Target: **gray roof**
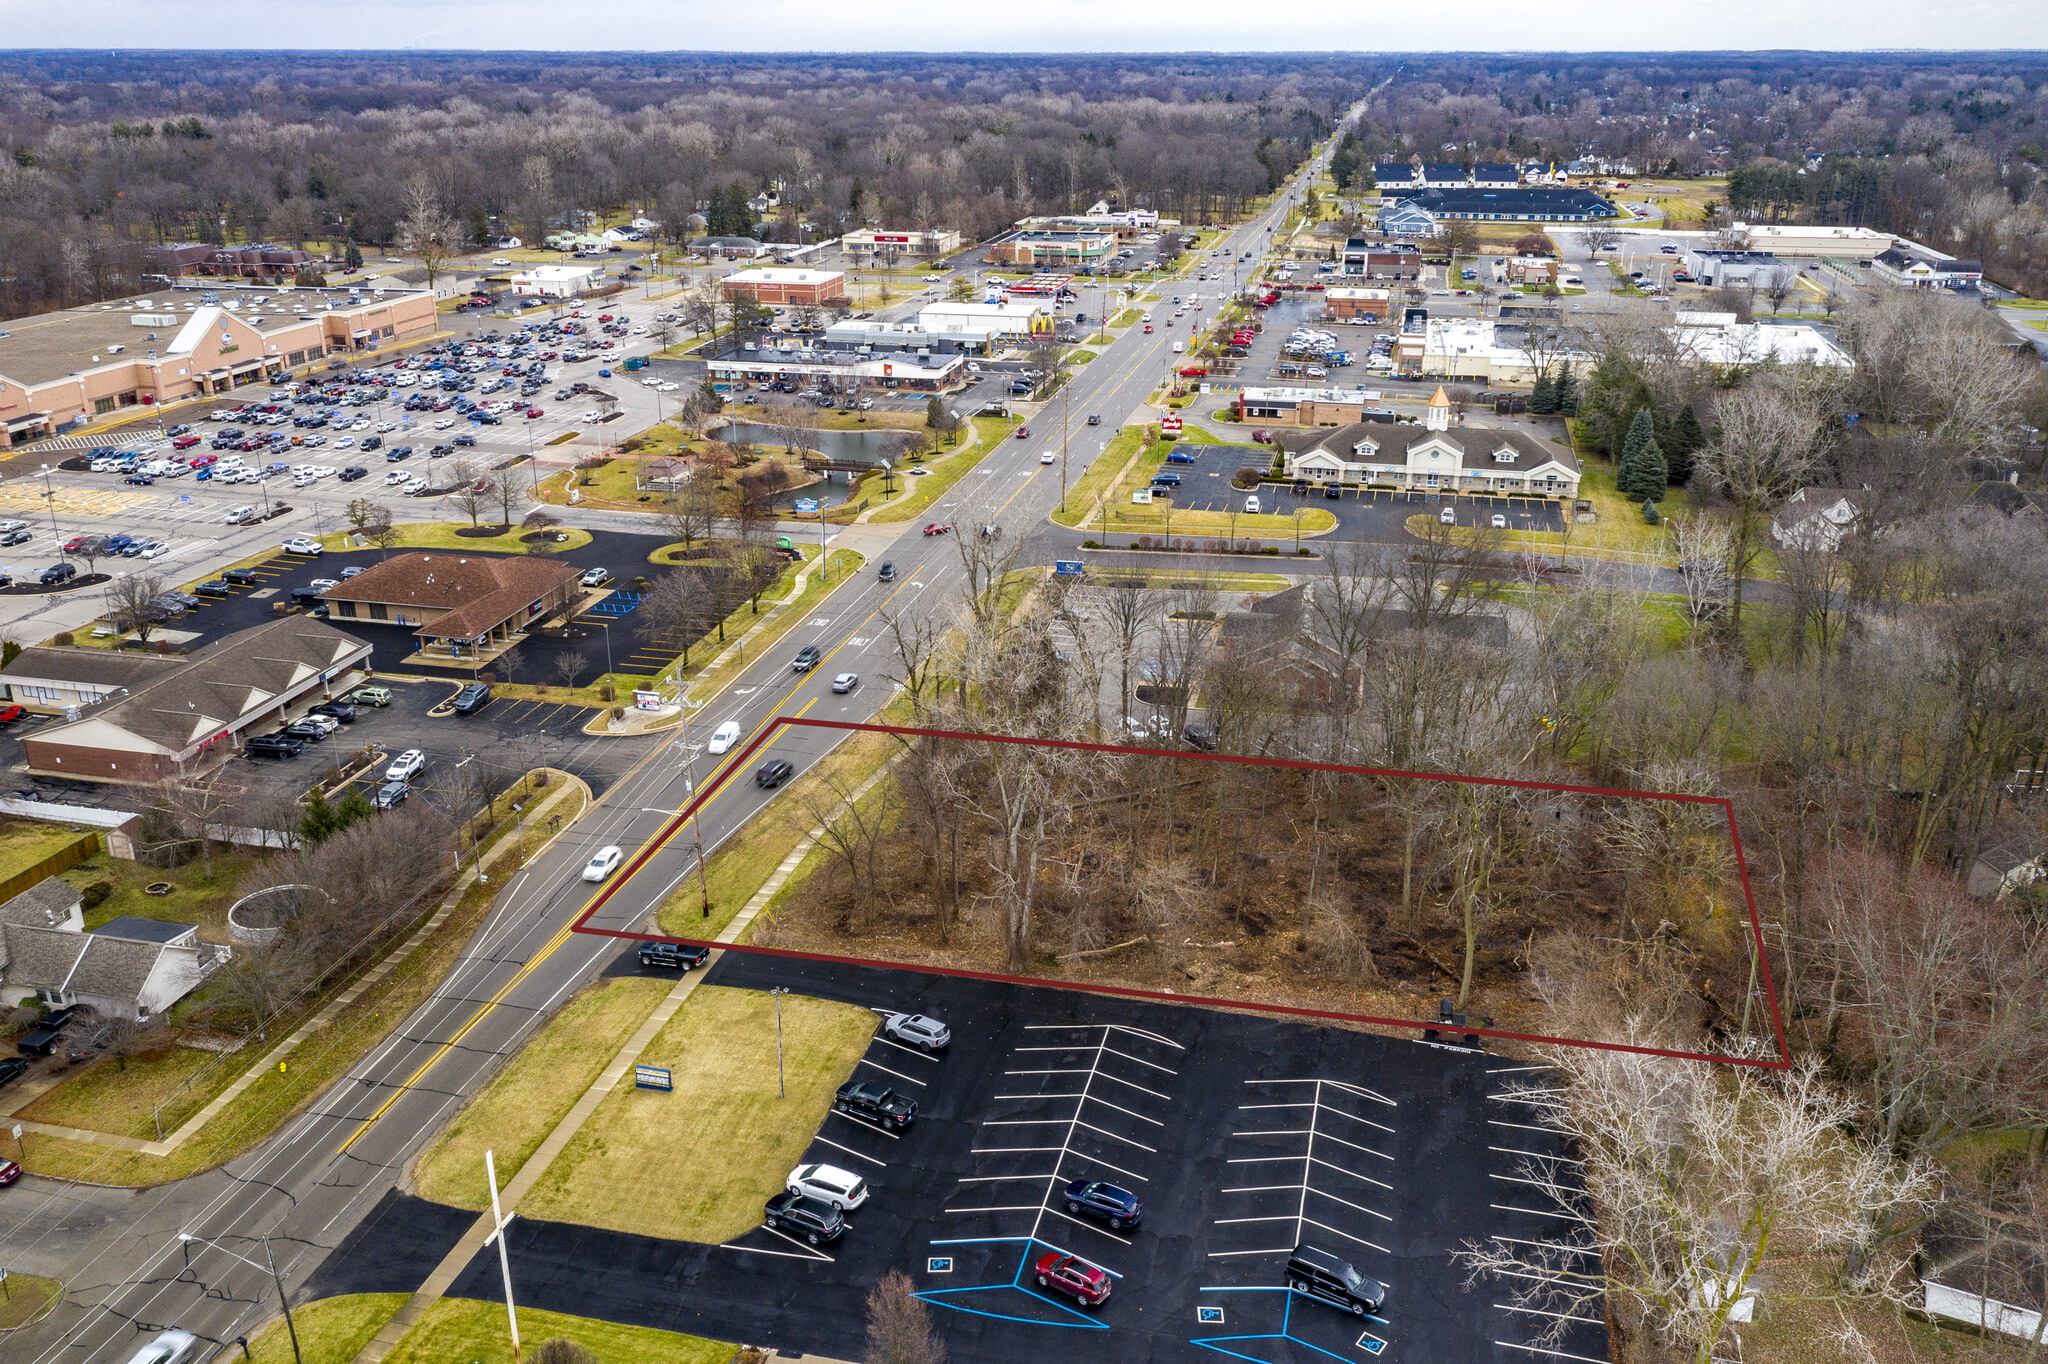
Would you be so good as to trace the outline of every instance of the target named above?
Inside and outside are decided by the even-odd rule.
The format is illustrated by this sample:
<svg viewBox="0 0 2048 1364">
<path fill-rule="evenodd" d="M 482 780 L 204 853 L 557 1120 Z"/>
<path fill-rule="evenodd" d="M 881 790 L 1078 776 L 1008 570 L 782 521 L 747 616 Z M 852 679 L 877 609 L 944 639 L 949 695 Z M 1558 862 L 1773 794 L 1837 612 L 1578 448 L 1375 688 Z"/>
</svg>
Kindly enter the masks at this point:
<svg viewBox="0 0 2048 1364">
<path fill-rule="evenodd" d="M 163 944 L 81 934 L 88 947 L 71 972 L 65 988 L 73 994 L 101 996 L 124 1001 L 136 1001 L 166 948 Z"/>
<path fill-rule="evenodd" d="M 1360 422 L 1337 428 L 1284 430 L 1276 433 L 1276 440 L 1289 455 L 1304 454 L 1323 447 L 1350 463 L 1362 458 L 1353 450 L 1360 442 L 1371 441 L 1378 449 L 1368 458 L 1381 464 L 1407 460 L 1409 449 L 1432 440 L 1441 440 L 1459 451 L 1467 468 L 1483 468 L 1503 472 L 1525 472 L 1552 462 L 1574 471 L 1580 469 L 1574 453 L 1569 448 L 1552 444 L 1521 431 L 1470 426 L 1437 433 L 1419 425 Z M 1512 461 L 1496 461 L 1493 456 L 1508 449 L 1515 453 Z M 1475 461 L 1485 459 L 1483 467 Z"/>
<path fill-rule="evenodd" d="M 197 934 L 195 925 L 124 915 L 115 918 L 88 932 L 105 937 L 160 944 L 172 944 Z"/>
<path fill-rule="evenodd" d="M 279 697 L 367 652 L 364 642 L 308 616 L 290 616 L 228 635 L 192 655 L 172 661 L 179 666 L 131 690 L 130 695 L 93 708 L 77 724 L 108 723 L 177 754 L 254 714 L 264 711 Z M 40 732 L 37 737 L 63 743 L 68 725 Z"/>
<path fill-rule="evenodd" d="M 14 987 L 32 989 L 58 989 L 68 979 L 91 939 L 88 935 L 62 929 L 7 923 L 0 925 L 0 944 L 4 944 L 4 952 L 0 952 L 0 966 L 4 966 L 6 983 Z"/>
<path fill-rule="evenodd" d="M 21 924 L 43 927 L 53 927 L 70 918 L 71 912 L 81 904 L 81 892 L 59 877 L 51 876 L 0 904 L 0 923 Z"/>
<path fill-rule="evenodd" d="M 183 658 L 142 652 L 74 646 L 34 646 L 25 649 L 0 671 L 0 678 L 12 682 L 52 681 L 105 690 L 126 686 L 132 689 L 175 672 L 186 663 Z"/>
</svg>

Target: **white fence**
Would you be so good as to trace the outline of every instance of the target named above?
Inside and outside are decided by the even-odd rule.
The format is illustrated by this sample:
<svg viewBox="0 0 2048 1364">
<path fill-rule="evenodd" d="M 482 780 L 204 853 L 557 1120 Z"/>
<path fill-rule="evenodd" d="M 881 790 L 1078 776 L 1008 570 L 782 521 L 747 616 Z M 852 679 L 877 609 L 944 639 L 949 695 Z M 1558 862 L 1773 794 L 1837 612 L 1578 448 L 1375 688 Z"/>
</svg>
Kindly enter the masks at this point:
<svg viewBox="0 0 2048 1364">
<path fill-rule="evenodd" d="M 1927 1311 L 1931 1314 L 1971 1324 L 1986 1330 L 2026 1339 L 2034 1339 L 2041 1330 L 2041 1313 L 1922 1279 Z"/>
</svg>

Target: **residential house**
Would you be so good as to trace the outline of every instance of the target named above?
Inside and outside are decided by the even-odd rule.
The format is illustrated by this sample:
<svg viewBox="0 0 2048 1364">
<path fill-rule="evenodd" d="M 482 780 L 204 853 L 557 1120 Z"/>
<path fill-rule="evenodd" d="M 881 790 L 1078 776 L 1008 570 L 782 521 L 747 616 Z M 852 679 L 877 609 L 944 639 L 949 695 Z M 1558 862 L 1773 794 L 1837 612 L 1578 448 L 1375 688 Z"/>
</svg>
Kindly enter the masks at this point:
<svg viewBox="0 0 2048 1364">
<path fill-rule="evenodd" d="M 1381 232 L 1391 236 L 1419 238 L 1432 238 L 1440 234 L 1441 227 L 1432 212 L 1409 199 L 1388 199 L 1384 203 L 1375 216 L 1375 225 Z"/>
<path fill-rule="evenodd" d="M 1438 492 L 1576 498 L 1581 476 L 1576 457 L 1567 449 L 1520 430 L 1470 427 L 1451 431 L 1449 398 L 1441 386 L 1432 395 L 1423 425 L 1360 423 L 1330 431 L 1291 431 L 1277 435 L 1287 477 L 1317 484 L 1369 485 Z"/>
<path fill-rule="evenodd" d="M 2048 876 L 2048 842 L 2030 831 L 2013 831 L 1991 839 L 1980 849 L 1969 870 L 1966 887 L 1971 895 L 1987 899 L 2002 899 Z"/>
<path fill-rule="evenodd" d="M 705 257 L 716 256 L 726 260 L 745 259 L 757 259 L 769 254 L 773 249 L 757 238 L 740 236 L 708 236 L 690 240 L 687 245 L 689 251 Z"/>
<path fill-rule="evenodd" d="M 1474 187 L 1485 189 L 1510 189 L 1520 187 L 1522 174 L 1516 165 L 1501 163 L 1476 163 L 1471 169 L 1470 182 Z"/>
<path fill-rule="evenodd" d="M 1833 551 L 1853 528 L 1866 496 L 1859 490 L 1804 487 L 1792 494 L 1774 515 L 1771 531 L 1774 541 L 1782 547 Z"/>
<path fill-rule="evenodd" d="M 1469 186 L 1470 178 L 1465 166 L 1457 163 L 1426 163 L 1422 168 L 1422 188 L 1461 189 Z"/>
<path fill-rule="evenodd" d="M 1381 189 L 1413 189 L 1422 187 L 1421 171 L 1417 165 L 1406 162 L 1378 163 L 1371 169 L 1375 184 Z"/>
<path fill-rule="evenodd" d="M 92 930 L 84 930 L 80 893 L 58 877 L 48 878 L 0 905 L 0 1003 L 13 1007 L 34 999 L 53 1007 L 89 1007 L 104 1017 L 145 1022 L 164 1013 L 232 957 L 229 947 L 199 941 L 196 926 L 122 915 Z"/>
</svg>

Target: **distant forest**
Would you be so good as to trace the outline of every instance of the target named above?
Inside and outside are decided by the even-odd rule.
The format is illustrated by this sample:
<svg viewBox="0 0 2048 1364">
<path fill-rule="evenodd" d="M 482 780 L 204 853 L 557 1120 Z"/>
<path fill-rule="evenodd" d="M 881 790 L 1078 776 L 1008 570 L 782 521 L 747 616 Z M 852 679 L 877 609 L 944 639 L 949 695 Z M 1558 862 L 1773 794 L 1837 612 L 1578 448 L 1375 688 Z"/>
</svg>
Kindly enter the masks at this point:
<svg viewBox="0 0 2048 1364">
<path fill-rule="evenodd" d="M 1100 199 L 1194 221 L 1233 214 L 1278 183 L 1352 103 L 1369 96 L 1359 152 L 1459 160 L 1625 158 L 1645 172 L 1735 173 L 1727 207 L 1735 216 L 1868 223 L 1985 260 L 1995 278 L 2048 287 L 2048 221 L 2039 162 L 2048 139 L 2048 56 L 2003 54 L 1867 55 L 1793 54 L 1438 56 L 1259 54 L 1143 56 L 20 52 L 0 55 L 0 315 L 14 316 L 142 288 L 146 244 L 184 240 L 392 240 L 428 200 L 472 243 L 497 226 L 531 239 L 575 208 L 616 221 L 644 213 L 678 236 L 701 204 L 730 226 L 736 189 L 778 193 L 759 231 L 792 239 L 806 223 L 827 236 L 861 224 L 952 227 L 978 239 L 1029 213 L 1080 209 Z"/>
</svg>

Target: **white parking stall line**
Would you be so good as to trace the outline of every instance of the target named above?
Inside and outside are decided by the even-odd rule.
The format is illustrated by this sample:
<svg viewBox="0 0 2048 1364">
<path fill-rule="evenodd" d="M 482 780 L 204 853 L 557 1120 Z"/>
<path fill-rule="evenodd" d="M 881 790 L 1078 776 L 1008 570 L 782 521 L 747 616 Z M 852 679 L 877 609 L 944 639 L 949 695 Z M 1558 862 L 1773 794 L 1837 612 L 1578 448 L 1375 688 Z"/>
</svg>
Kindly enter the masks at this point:
<svg viewBox="0 0 2048 1364">
<path fill-rule="evenodd" d="M 1318 1103 L 1316 1107 L 1318 1113 L 1327 1113 L 1340 1116 L 1390 1135 L 1399 1135 L 1394 1129 L 1340 1109 Z"/>
<path fill-rule="evenodd" d="M 1100 1078 L 1123 1085 L 1152 1097 L 1157 1098 L 1164 1102 L 1172 1103 L 1171 1096 L 1136 1084 L 1105 1071 L 1100 1073 Z"/>
<path fill-rule="evenodd" d="M 1164 1127 L 1165 1123 L 1103 1099 L 1098 1096 L 1088 1095 L 1083 1098 L 1083 1103 L 1093 1103 L 1158 1127 Z"/>
<path fill-rule="evenodd" d="M 1169 1075 L 1177 1076 L 1177 1070 L 1131 1055 L 1113 1048 L 1104 1047 L 1106 1054 L 1112 1055 Z"/>
<path fill-rule="evenodd" d="M 1556 1128 L 1535 1125 L 1514 1123 L 1500 1120 L 1488 1119 L 1488 1125 L 1510 1128 L 1521 1130 L 1541 1132 L 1552 1135 L 1561 1135 Z"/>
<path fill-rule="evenodd" d="M 992 1101 L 1024 1101 L 1042 1099 L 1055 1099 L 1080 1100 L 1082 1096 L 1077 1093 L 1046 1093 L 1042 1094 L 1002 1094 L 991 1096 Z"/>
<path fill-rule="evenodd" d="M 1226 1163 L 1234 1164 L 1270 1163 L 1302 1161 L 1307 1158 L 1301 1155 L 1284 1155 L 1278 1156 L 1227 1159 Z"/>
<path fill-rule="evenodd" d="M 814 1140 L 822 1143 L 879 1167 L 886 1168 L 886 1162 L 821 1136 L 815 1136 Z"/>
<path fill-rule="evenodd" d="M 1208 1258 L 1221 1258 L 1272 1255 L 1288 1255 L 1292 1253 L 1293 1245 L 1269 1249 L 1210 1252 L 1206 1253 Z"/>
<path fill-rule="evenodd" d="M 1061 1152 L 1064 1148 L 1056 1146 L 1035 1146 L 1019 1148 L 970 1148 L 970 1154 L 995 1154 Z"/>
<path fill-rule="evenodd" d="M 1298 1220 L 1294 1215 L 1279 1215 L 1277 1216 L 1249 1217 L 1214 1219 L 1214 1225 L 1225 1225 L 1276 1222 L 1294 1222 Z"/>
<path fill-rule="evenodd" d="M 1586 1364 L 1609 1364 L 1607 1361 L 1567 1352 L 1496 1340 L 1494 1344 L 1548 1357 L 1578 1361 L 1582 1361 Z"/>
<path fill-rule="evenodd" d="M 1560 1250 L 1576 1254 L 1599 1257 L 1601 1253 L 1600 1248 L 1552 1241 L 1533 1241 L 1495 1234 L 1488 1238 L 1510 1244 L 1530 1246 L 1535 1248 Z"/>
<path fill-rule="evenodd" d="M 1562 1320 L 1591 1325 L 1601 1325 L 1600 1320 L 1568 1312 L 1558 1312 L 1509 1304 L 1493 1303 L 1492 1306 L 1498 1310 L 1514 1313 L 1543 1316 L 1556 1320 Z"/>
<path fill-rule="evenodd" d="M 1371 1148 L 1325 1133 L 1317 1133 L 1313 1134 L 1326 1140 L 1348 1148 L 1372 1155 L 1384 1160 L 1393 1161 L 1393 1157 L 1377 1151 Z"/>
<path fill-rule="evenodd" d="M 960 1177 L 955 1182 L 962 1183 L 1050 1181 L 1056 1179 L 1057 1175 L 1048 1173 L 1046 1174 L 1032 1174 Z"/>
<path fill-rule="evenodd" d="M 1291 1184 L 1258 1186 L 1246 1186 L 1226 1187 L 1219 1191 L 1223 1193 L 1239 1193 L 1281 1191 L 1298 1191 L 1302 1186 L 1298 1183 Z"/>
<path fill-rule="evenodd" d="M 1099 1234 L 1126 1247 L 1133 1245 L 1132 1241 L 1100 1225 L 1071 1216 L 1061 1208 L 1049 1202 L 1044 1206 L 1044 1211 L 1052 1216 Z"/>
<path fill-rule="evenodd" d="M 1313 1227 L 1344 1238 L 1385 1254 L 1391 1254 L 1386 1248 L 1361 1237 L 1314 1219 L 1303 1217 L 1299 1219 L 1301 1225 Z"/>
<path fill-rule="evenodd" d="M 1105 1159 L 1080 1150 L 1068 1150 L 1066 1154 L 1112 1171 L 1120 1175 L 1143 1182 L 1149 1182 L 1149 1178 L 1113 1164 Z"/>
<path fill-rule="evenodd" d="M 1034 1212 L 1040 1210 L 1042 1205 L 1003 1205 L 997 1206 L 970 1208 L 942 1208 L 943 1212 L 955 1214 L 967 1214 L 1013 1212 Z"/>
<path fill-rule="evenodd" d="M 1236 1137 L 1278 1136 L 1287 1135 L 1310 1135 L 1311 1129 L 1282 1129 L 1235 1131 L 1230 1134 Z"/>
<path fill-rule="evenodd" d="M 1056 1118 L 1017 1120 L 981 1120 L 979 1126 L 1059 1126 L 1071 1124 L 1071 1117 L 1054 1117 Z"/>
<path fill-rule="evenodd" d="M 925 1088 L 927 1082 L 919 1080 L 863 1057 L 858 1064 L 869 1066 L 909 1083 Z"/>
<path fill-rule="evenodd" d="M 1495 1210 L 1521 1213 L 1567 1221 L 1574 1221 L 1587 1226 L 1594 1225 L 1590 1219 L 1574 1214 L 1518 1207 L 1510 1205 L 1489 1204 L 1489 1207 Z"/>
<path fill-rule="evenodd" d="M 1487 1069 L 1484 1073 L 1491 1074 L 1501 1074 L 1556 1069 L 1553 1065 L 1546 1063 Z"/>
<path fill-rule="evenodd" d="M 1543 1096 L 1563 1091 L 1517 1091 L 1487 1095 L 1490 1100 L 1502 1102 L 1523 1103 L 1538 1107 L 1554 1108 L 1559 1105 Z"/>
<path fill-rule="evenodd" d="M 1546 1189 L 1552 1186 L 1544 1182 L 1516 1176 L 1511 1176 L 1489 1173 L 1488 1178 L 1500 1181 L 1527 1185 L 1531 1187 Z"/>
<path fill-rule="evenodd" d="M 860 1127 L 893 1140 L 900 1140 L 899 1134 L 889 1132 L 877 1125 L 841 1112 L 835 1108 L 828 1111 L 830 1116 L 837 1116 Z"/>
<path fill-rule="evenodd" d="M 918 1048 L 909 1047 L 894 1041 L 878 1033 L 872 1040 L 873 1043 L 884 1045 L 903 1052 L 932 1064 L 940 1064 L 940 1059 Z"/>
<path fill-rule="evenodd" d="M 1323 1190 L 1309 1186 L 1306 1191 L 1308 1194 L 1334 1202 L 1374 1217 L 1390 1224 L 1393 1220 L 1390 1216 L 1365 1206 L 1347 1200 Z"/>
<path fill-rule="evenodd" d="M 1335 1171 L 1390 1192 L 1394 1191 L 1393 1186 L 1347 1167 L 1316 1157 L 1309 1157 L 1310 1164 Z"/>
<path fill-rule="evenodd" d="M 731 1243 L 722 1243 L 719 1248 L 752 1254 L 835 1263 L 834 1257 L 818 1254 L 800 1253 L 744 1246 Z M 772 1230 L 763 1226 L 762 1230 Z"/>
<path fill-rule="evenodd" d="M 1539 1160 L 1553 1161 L 1583 1166 L 1583 1161 L 1561 1155 L 1540 1153 L 1513 1148 L 1506 1148 L 1490 1145 L 1487 1150 L 1507 1154 L 1512 1154 Z"/>
<path fill-rule="evenodd" d="M 1313 1101 L 1301 1101 L 1303 1102 L 1262 1104 L 1241 1104 L 1237 1106 L 1238 1111 L 1253 1111 L 1275 1109 L 1312 1109 L 1316 1106 Z"/>
<path fill-rule="evenodd" d="M 1157 1154 L 1156 1148 L 1082 1121 L 1077 1118 L 1072 1120 L 1075 1127 L 1097 1133 L 1097 1134 L 1150 1153 Z"/>
<path fill-rule="evenodd" d="M 1369 1098 L 1391 1107 L 1399 1107 L 1397 1102 L 1368 1088 L 1350 1083 L 1332 1079 L 1319 1081 L 1338 1090 Z"/>
</svg>

